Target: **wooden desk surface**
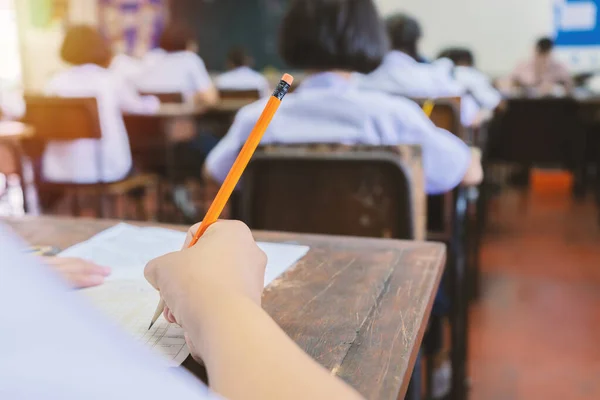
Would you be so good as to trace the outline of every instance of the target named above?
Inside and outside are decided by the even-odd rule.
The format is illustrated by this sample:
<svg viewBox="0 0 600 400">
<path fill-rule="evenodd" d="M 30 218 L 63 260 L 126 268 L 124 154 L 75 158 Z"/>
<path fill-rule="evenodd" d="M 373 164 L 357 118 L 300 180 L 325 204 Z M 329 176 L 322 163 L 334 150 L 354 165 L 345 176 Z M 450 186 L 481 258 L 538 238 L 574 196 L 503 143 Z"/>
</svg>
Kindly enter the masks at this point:
<svg viewBox="0 0 600 400">
<path fill-rule="evenodd" d="M 198 106 L 182 103 L 162 103 L 158 111 L 150 114 L 140 114 L 155 117 L 195 117 L 207 115 L 214 113 L 236 113 L 241 108 L 253 102 L 255 100 L 245 99 L 227 99 L 221 101 L 213 107 Z"/>
<path fill-rule="evenodd" d="M 255 232 L 256 240 L 299 243 L 311 246 L 309 253 L 290 270 L 266 289 L 263 298 L 263 307 L 294 341 L 317 361 L 350 384 L 369 399 L 395 399 L 404 397 L 442 273 L 445 257 L 445 248 L 441 244 L 380 239 L 370 239 L 264 232 Z M 114 225 L 117 221 L 45 217 L 25 217 L 5 220 L 15 231 L 32 244 L 49 245 L 65 248 L 88 238 L 102 230 Z M 181 231 L 187 228 L 179 226 L 167 226 Z"/>
<path fill-rule="evenodd" d="M 0 140 L 9 140 L 20 139 L 30 137 L 34 134 L 34 129 L 32 126 L 15 121 L 0 121 Z"/>
</svg>

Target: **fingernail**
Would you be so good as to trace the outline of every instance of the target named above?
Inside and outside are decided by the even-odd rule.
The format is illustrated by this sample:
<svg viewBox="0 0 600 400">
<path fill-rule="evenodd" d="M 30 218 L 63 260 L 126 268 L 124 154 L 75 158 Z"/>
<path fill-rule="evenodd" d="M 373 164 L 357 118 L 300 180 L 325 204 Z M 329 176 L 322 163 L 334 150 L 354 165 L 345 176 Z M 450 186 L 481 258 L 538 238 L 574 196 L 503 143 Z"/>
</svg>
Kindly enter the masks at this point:
<svg viewBox="0 0 600 400">
<path fill-rule="evenodd" d="M 102 273 L 105 277 L 106 276 L 110 275 L 112 271 L 110 267 L 102 267 Z"/>
</svg>

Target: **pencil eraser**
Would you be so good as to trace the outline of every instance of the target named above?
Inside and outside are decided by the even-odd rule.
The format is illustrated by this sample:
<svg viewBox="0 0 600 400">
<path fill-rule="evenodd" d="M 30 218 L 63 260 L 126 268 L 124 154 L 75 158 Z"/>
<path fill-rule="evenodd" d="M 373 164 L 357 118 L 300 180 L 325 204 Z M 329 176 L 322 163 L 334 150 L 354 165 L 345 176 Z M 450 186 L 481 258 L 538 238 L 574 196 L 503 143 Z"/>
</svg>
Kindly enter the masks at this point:
<svg viewBox="0 0 600 400">
<path fill-rule="evenodd" d="M 285 73 L 281 79 L 282 80 L 289 84 L 291 86 L 293 82 L 294 78 L 289 74 Z"/>
</svg>

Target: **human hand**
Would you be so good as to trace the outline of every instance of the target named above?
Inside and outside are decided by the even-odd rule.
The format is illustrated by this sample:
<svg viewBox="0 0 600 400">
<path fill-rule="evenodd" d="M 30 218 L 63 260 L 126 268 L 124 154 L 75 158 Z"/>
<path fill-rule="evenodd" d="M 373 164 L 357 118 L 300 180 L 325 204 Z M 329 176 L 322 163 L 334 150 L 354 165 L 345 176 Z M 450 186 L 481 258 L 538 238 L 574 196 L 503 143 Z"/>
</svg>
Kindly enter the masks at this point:
<svg viewBox="0 0 600 400">
<path fill-rule="evenodd" d="M 63 278 L 67 280 L 72 287 L 77 289 L 91 287 L 99 285 L 103 283 L 106 277 L 110 275 L 110 268 L 100 266 L 88 261 L 79 258 L 59 257 L 42 257 L 44 263 L 48 265 L 58 272 Z"/>
<path fill-rule="evenodd" d="M 169 322 L 177 322 L 186 330 L 188 325 L 200 323 L 201 315 L 194 314 L 190 320 L 186 313 L 189 305 L 194 304 L 200 298 L 203 307 L 208 312 L 213 312 L 216 303 L 227 296 L 244 297 L 260 306 L 263 288 L 266 263 L 266 256 L 256 244 L 248 227 L 239 221 L 219 221 L 208 228 L 197 244 L 190 248 L 187 247 L 199 225 L 193 226 L 188 232 L 183 250 L 168 254 L 151 261 L 145 268 L 146 279 L 159 291 L 166 304 L 165 317 Z M 218 296 L 203 295 L 209 293 L 218 293 Z"/>
</svg>

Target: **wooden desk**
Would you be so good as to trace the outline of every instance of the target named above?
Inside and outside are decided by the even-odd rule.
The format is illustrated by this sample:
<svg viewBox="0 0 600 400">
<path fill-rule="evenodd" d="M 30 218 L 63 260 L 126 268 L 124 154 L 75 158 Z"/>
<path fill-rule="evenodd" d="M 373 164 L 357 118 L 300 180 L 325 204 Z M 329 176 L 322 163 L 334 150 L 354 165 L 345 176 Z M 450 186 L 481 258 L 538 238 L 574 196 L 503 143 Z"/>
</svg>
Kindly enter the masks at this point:
<svg viewBox="0 0 600 400">
<path fill-rule="evenodd" d="M 311 246 L 309 253 L 294 267 L 266 289 L 263 298 L 263 307 L 294 341 L 311 356 L 329 370 L 349 383 L 368 399 L 394 399 L 403 398 L 424 333 L 445 260 L 445 247 L 436 243 L 410 242 L 386 239 L 371 239 L 262 232 L 255 232 L 256 240 L 299 243 Z M 45 217 L 26 217 L 5 220 L 19 234 L 32 244 L 49 245 L 65 248 L 83 240 L 113 225 L 117 221 Z M 183 231 L 185 227 L 169 226 Z"/>
<path fill-rule="evenodd" d="M 158 111 L 147 115 L 157 117 L 201 117 L 205 115 L 210 115 L 216 113 L 236 113 L 243 107 L 255 101 L 254 99 L 226 99 L 221 101 L 213 107 L 200 106 L 183 103 L 162 103 Z"/>
</svg>

